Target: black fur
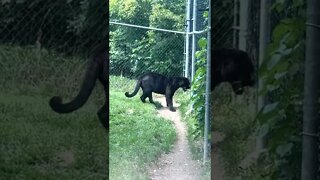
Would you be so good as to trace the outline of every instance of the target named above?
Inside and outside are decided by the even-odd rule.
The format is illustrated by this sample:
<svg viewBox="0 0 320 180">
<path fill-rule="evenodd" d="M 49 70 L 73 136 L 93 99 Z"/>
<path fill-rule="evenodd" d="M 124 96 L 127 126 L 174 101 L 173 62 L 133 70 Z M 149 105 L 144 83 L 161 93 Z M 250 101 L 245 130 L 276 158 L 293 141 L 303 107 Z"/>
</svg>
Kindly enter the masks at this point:
<svg viewBox="0 0 320 180">
<path fill-rule="evenodd" d="M 151 103 L 155 103 L 154 102 L 152 98 L 152 92 L 165 95 L 166 99 L 167 105 L 171 111 L 176 111 L 173 107 L 172 99 L 174 94 L 177 89 L 181 87 L 185 91 L 190 88 L 190 82 L 187 78 L 183 77 L 167 77 L 163 75 L 156 73 L 146 73 L 139 77 L 137 82 L 133 93 L 126 92 L 125 95 L 127 97 L 132 97 L 136 95 L 141 87 L 141 88 L 143 92 L 142 96 L 140 97 L 141 101 L 145 103 L 145 100 L 148 96 L 150 104 Z"/>
<path fill-rule="evenodd" d="M 252 86 L 255 84 L 253 75 L 254 71 L 254 67 L 250 57 L 246 52 L 236 49 L 229 49 L 223 48 L 221 49 L 216 49 L 212 51 L 212 62 L 211 67 L 212 65 L 211 78 L 212 78 L 211 91 L 222 82 L 229 82 L 232 86 L 233 91 L 237 94 L 243 94 L 243 87 L 248 86 Z"/>
<path fill-rule="evenodd" d="M 78 109 L 83 106 L 88 99 L 95 85 L 96 80 L 99 79 L 104 88 L 106 99 L 105 103 L 98 112 L 98 116 L 100 121 L 107 130 L 109 126 L 107 110 L 107 68 L 108 67 L 107 54 L 108 43 L 105 41 L 95 47 L 91 54 L 89 63 L 86 72 L 84 79 L 79 92 L 77 96 L 71 101 L 67 103 L 62 103 L 62 98 L 58 96 L 52 97 L 49 102 L 50 107 L 57 113 L 69 113 Z"/>
</svg>

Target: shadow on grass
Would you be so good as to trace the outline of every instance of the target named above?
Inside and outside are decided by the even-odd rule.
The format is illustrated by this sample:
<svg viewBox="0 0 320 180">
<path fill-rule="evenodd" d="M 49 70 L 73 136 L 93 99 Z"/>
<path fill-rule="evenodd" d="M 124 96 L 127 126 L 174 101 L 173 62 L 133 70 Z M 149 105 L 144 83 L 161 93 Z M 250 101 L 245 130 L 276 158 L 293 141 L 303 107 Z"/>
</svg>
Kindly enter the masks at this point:
<svg viewBox="0 0 320 180">
<path fill-rule="evenodd" d="M 168 107 L 163 106 L 160 102 L 156 101 L 153 102 L 155 103 L 153 103 L 157 110 L 165 109 L 168 108 L 166 109 L 170 108 Z M 173 107 L 176 111 L 177 110 L 179 106 L 175 106 Z"/>
<path fill-rule="evenodd" d="M 164 108 L 164 106 L 162 106 L 162 104 L 160 102 L 156 101 L 155 100 L 153 104 L 155 105 L 155 106 L 157 110 Z"/>
</svg>

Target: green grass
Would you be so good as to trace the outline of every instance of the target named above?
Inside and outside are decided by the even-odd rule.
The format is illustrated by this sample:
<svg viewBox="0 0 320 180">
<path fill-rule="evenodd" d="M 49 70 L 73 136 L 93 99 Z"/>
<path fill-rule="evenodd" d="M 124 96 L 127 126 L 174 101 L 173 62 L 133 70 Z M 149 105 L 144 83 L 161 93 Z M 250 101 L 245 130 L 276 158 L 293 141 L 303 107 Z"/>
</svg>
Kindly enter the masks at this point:
<svg viewBox="0 0 320 180">
<path fill-rule="evenodd" d="M 253 150 L 254 140 L 253 134 L 255 126 L 254 117 L 255 119 L 255 94 L 253 89 L 249 89 L 241 96 L 236 97 L 233 93 L 231 89 L 230 85 L 224 84 L 216 88 L 213 93 L 212 104 L 213 112 L 212 116 L 213 118 L 212 125 L 214 130 L 224 133 L 225 137 L 224 141 L 219 144 L 219 146 L 221 149 L 221 161 L 223 162 L 226 173 L 226 175 L 232 179 L 236 176 L 240 175 L 240 171 L 239 166 L 241 162 L 246 156 L 251 151 Z"/>
<path fill-rule="evenodd" d="M 108 150 L 108 138 L 107 134 L 96 117 L 96 112 L 102 103 L 103 98 L 101 88 L 96 89 L 89 101 L 82 109 L 70 114 L 61 115 L 54 112 L 49 108 L 48 103 L 49 98 L 54 95 L 60 95 L 69 99 L 77 93 L 82 78 L 84 59 L 72 58 L 64 58 L 44 50 L 38 51 L 31 47 L 25 48 L 6 46 L 0 46 L 0 74 L 1 78 L 0 99 L 0 179 L 107 179 L 108 171 L 108 158 L 107 154 Z"/>
<path fill-rule="evenodd" d="M 181 93 L 181 91 L 177 94 L 176 98 L 177 102 L 181 104 L 179 108 L 183 120 L 186 124 L 188 128 L 187 133 L 187 137 L 189 142 L 189 146 L 192 154 L 193 159 L 203 161 L 203 136 L 199 130 L 199 126 L 198 121 L 193 114 L 187 114 L 187 111 L 189 111 L 191 102 L 190 101 L 190 95 L 186 93 Z M 211 159 L 209 156 L 207 160 L 208 160 L 201 170 L 202 179 L 211 179 Z"/>
<path fill-rule="evenodd" d="M 127 77 L 122 77 L 110 75 L 109 78 L 109 85 L 111 90 L 115 90 L 123 92 L 130 91 L 128 92 L 133 92 L 136 82 L 136 80 L 125 78 Z"/>
<path fill-rule="evenodd" d="M 110 89 L 110 140 L 109 138 L 110 146 L 110 155 L 109 153 L 110 161 L 110 179 L 117 179 L 121 180 L 128 179 L 148 179 L 148 167 L 150 163 L 156 160 L 159 155 L 169 151 L 176 138 L 175 130 L 171 122 L 157 116 L 155 106 L 149 103 L 143 104 L 138 97 L 135 97 L 130 99 L 124 96 L 124 92 L 115 91 L 114 89 Z"/>
<path fill-rule="evenodd" d="M 121 107 L 129 107 L 129 110 L 120 113 L 125 117 L 119 117 L 119 115 L 115 115 L 119 118 L 114 117 L 114 119 L 123 119 L 123 121 L 131 121 L 126 119 L 129 113 L 130 116 L 137 115 L 137 111 L 132 109 L 138 106 L 139 107 L 144 109 L 146 108 L 150 109 L 148 114 L 149 118 L 154 117 L 154 106 L 148 103 L 142 104 L 139 98 L 141 91 L 139 91 L 138 95 L 133 98 L 129 99 L 124 96 L 124 92 L 128 91 L 132 92 L 135 86 L 136 81 L 121 77 L 110 76 L 109 79 L 111 91 L 110 96 L 111 100 L 110 103 L 110 107 L 113 108 L 113 106 L 117 104 Z M 188 138 L 190 147 L 194 160 L 202 160 L 203 154 L 203 137 L 194 138 L 194 134 L 197 130 L 196 119 L 191 115 L 186 113 L 188 110 L 190 102 L 188 92 L 184 92 L 180 88 L 175 94 L 174 98 L 177 103 L 181 104 L 179 109 L 184 120 L 188 128 Z M 119 164 L 116 168 L 119 172 L 117 173 L 121 174 L 122 168 L 124 166 L 128 167 L 127 172 L 131 172 L 127 175 L 123 176 L 119 175 L 119 179 L 130 179 L 129 177 L 137 174 L 139 175 L 132 179 L 147 179 L 146 175 L 144 176 L 140 173 L 144 174 L 145 166 L 139 168 L 139 163 L 131 163 L 124 159 L 124 162 Z M 211 165 L 209 160 L 205 166 L 201 169 L 202 179 L 210 179 L 211 175 Z M 110 164 L 111 172 L 114 165 Z M 130 150 L 122 150 L 127 152 L 125 153 L 130 153 Z M 137 119 L 141 119 L 141 115 L 138 115 Z M 114 116 L 111 110 L 110 117 Z M 138 150 L 139 150 L 139 146 L 135 146 Z M 159 150 L 158 153 L 164 153 Z M 111 137 L 113 134 L 111 131 Z M 110 143 L 110 147 L 113 145 Z M 151 162 L 151 158 L 150 161 L 145 162 Z M 148 163 L 141 163 L 144 164 Z M 127 143 L 130 144 L 130 142 Z"/>
<path fill-rule="evenodd" d="M 101 86 L 95 88 L 89 100 L 84 107 L 73 113 L 61 115 L 54 112 L 48 107 L 48 100 L 55 95 L 61 95 L 65 101 L 70 100 L 78 91 L 81 84 L 86 63 L 85 59 L 77 57 L 65 57 L 43 49 L 39 50 L 33 47 L 25 47 L 7 46 L 1 45 L 0 50 L 0 163 L 0 179 L 108 179 L 108 159 L 110 163 L 110 179 L 147 179 L 147 167 L 161 154 L 169 151 L 176 137 L 175 131 L 170 121 L 157 117 L 155 107 L 151 103 L 142 104 L 138 96 L 130 99 L 124 96 L 124 91 L 133 91 L 135 80 L 110 76 L 110 139 L 110 156 L 108 157 L 108 136 L 98 120 L 96 112 L 103 103 L 104 99 Z M 178 92 L 178 96 L 182 93 Z"/>
</svg>

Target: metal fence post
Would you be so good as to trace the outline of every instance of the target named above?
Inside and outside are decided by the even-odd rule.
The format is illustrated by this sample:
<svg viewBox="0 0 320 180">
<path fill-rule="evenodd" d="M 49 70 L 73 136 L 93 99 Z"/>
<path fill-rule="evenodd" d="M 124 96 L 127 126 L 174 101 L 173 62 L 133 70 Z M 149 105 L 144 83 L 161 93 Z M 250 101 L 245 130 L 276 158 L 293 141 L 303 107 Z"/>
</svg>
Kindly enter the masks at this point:
<svg viewBox="0 0 320 180">
<path fill-rule="evenodd" d="M 260 11 L 260 22 L 259 43 L 259 63 L 258 61 L 259 67 L 260 67 L 264 60 L 266 47 L 270 40 L 270 14 L 269 9 L 271 5 L 271 4 L 270 0 L 261 0 Z M 257 152 L 258 152 L 262 151 L 265 147 L 266 141 L 266 135 L 258 135 L 257 139 L 256 140 L 256 148 Z M 264 106 L 266 102 L 266 97 L 264 96 L 259 96 L 258 98 L 257 107 L 257 111 L 261 110 Z M 263 82 L 261 78 L 259 78 L 258 85 L 258 91 L 260 91 L 263 85 Z"/>
<path fill-rule="evenodd" d="M 185 48 L 185 52 L 186 50 L 185 55 L 185 77 L 189 77 L 189 48 L 190 44 L 189 40 L 190 26 L 190 6 L 191 2 L 190 1 L 192 0 L 186 0 L 186 27 Z"/>
<path fill-rule="evenodd" d="M 320 53 L 320 48 L 319 44 L 320 40 L 320 12 L 319 14 L 320 0 L 307 0 L 306 33 L 305 71 L 304 90 L 303 111 L 302 154 L 301 179 L 306 180 L 317 179 L 318 164 L 318 147 L 319 105 L 318 101 L 319 95 L 320 82 L 318 79 L 320 75 L 320 63 L 319 59 Z"/>
<path fill-rule="evenodd" d="M 246 51 L 247 45 L 247 36 L 248 18 L 248 14 L 249 0 L 241 0 L 240 3 L 240 23 L 239 40 L 239 49 Z"/>
<path fill-rule="evenodd" d="M 191 76 L 192 80 L 194 78 L 195 70 L 195 60 L 196 44 L 196 34 L 194 33 L 196 30 L 197 8 L 197 0 L 193 0 L 193 10 L 192 27 L 192 55 Z"/>
<path fill-rule="evenodd" d="M 238 0 L 234 0 L 234 5 L 233 14 L 234 12 L 233 19 L 233 48 L 237 48 L 238 46 L 238 42 L 237 37 L 238 29 L 235 27 L 238 27 L 238 22 L 237 18 L 238 10 L 238 5 L 237 7 Z"/>
<path fill-rule="evenodd" d="M 210 105 L 210 101 L 211 95 L 210 97 L 211 81 L 211 0 L 209 0 L 209 10 L 208 23 L 207 42 L 207 60 L 206 79 L 206 85 L 205 104 L 205 118 L 204 137 L 204 148 L 203 165 L 206 161 L 208 156 L 208 135 L 210 123 L 210 109 L 211 111 Z"/>
</svg>

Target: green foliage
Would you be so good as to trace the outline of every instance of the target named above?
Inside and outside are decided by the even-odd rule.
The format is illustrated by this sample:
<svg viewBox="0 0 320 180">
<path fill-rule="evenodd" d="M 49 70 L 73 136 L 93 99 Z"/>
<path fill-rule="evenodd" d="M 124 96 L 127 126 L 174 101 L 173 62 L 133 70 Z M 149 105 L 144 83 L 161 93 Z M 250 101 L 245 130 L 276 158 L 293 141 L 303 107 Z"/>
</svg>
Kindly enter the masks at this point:
<svg viewBox="0 0 320 180">
<path fill-rule="evenodd" d="M 206 77 L 206 64 L 207 52 L 206 48 L 207 42 L 205 38 L 201 38 L 198 42 L 199 46 L 202 49 L 196 52 L 196 54 L 197 62 L 196 60 L 196 65 L 197 69 L 195 73 L 191 88 L 192 90 L 192 95 L 190 100 L 191 100 L 193 104 L 193 108 L 197 119 L 198 119 L 199 125 L 200 130 L 202 131 L 204 126 L 204 119 L 205 105 L 204 107 L 205 101 L 205 97 Z"/>
<path fill-rule="evenodd" d="M 31 2 L 18 0 L 7 0 L 2 2 L 0 10 L 0 42 L 23 45 L 33 45 L 37 43 L 42 47 L 51 48 L 61 52 L 73 54 L 79 53 L 82 54 L 88 53 L 87 50 L 94 46 L 97 42 L 102 40 L 107 34 L 107 6 L 106 1 L 92 0 L 49 1 L 43 0 L 35 0 Z"/>
<path fill-rule="evenodd" d="M 227 83 L 223 83 L 217 87 L 212 93 L 211 114 L 212 112 L 212 129 L 223 134 L 225 138 L 220 142 L 216 143 L 214 147 L 219 147 L 219 160 L 222 161 L 226 176 L 228 176 L 232 179 L 237 179 L 233 177 L 241 175 L 241 170 L 239 167 L 242 161 L 251 150 L 253 146 L 254 138 L 252 134 L 256 126 L 255 125 L 256 105 L 255 107 L 256 95 L 255 89 L 251 88 L 246 90 L 242 96 L 236 96 L 232 90 L 231 85 Z M 212 139 L 216 140 L 217 137 L 213 136 Z"/>
<path fill-rule="evenodd" d="M 196 59 L 195 65 L 196 69 L 193 80 L 192 79 L 191 88 L 192 92 L 190 100 L 192 103 L 195 117 L 198 122 L 194 125 L 198 128 L 193 133 L 195 136 L 195 138 L 203 134 L 204 127 L 205 101 L 206 86 L 207 60 L 207 39 L 203 37 L 198 40 L 198 43 L 200 50 L 196 51 L 195 55 Z M 207 22 L 208 16 L 208 11 L 203 12 L 204 21 Z"/>
<path fill-rule="evenodd" d="M 179 34 L 170 33 L 123 26 L 111 25 L 110 40 L 110 73 L 114 75 L 135 76 L 148 71 L 154 71 L 165 74 L 176 75 L 182 75 L 183 65 L 183 45 L 184 36 Z M 184 5 L 184 1 L 180 1 L 173 3 L 170 1 L 165 1 L 161 2 L 155 1 L 121 0 L 123 1 L 110 1 L 110 17 L 112 21 L 118 21 L 137 25 L 148 26 L 179 31 L 183 31 L 184 27 L 183 21 L 184 11 L 175 9 L 175 7 L 179 7 Z"/>
<path fill-rule="evenodd" d="M 287 179 L 299 179 L 300 175 L 301 153 L 301 140 L 300 136 L 302 117 L 303 77 L 304 73 L 303 68 L 304 56 L 305 36 L 305 2 L 294 0 L 285 0 L 281 1 L 276 1 L 271 8 L 283 17 L 273 30 L 272 41 L 267 50 L 267 54 L 263 63 L 259 71 L 260 78 L 264 80 L 265 85 L 259 95 L 267 95 L 271 103 L 267 105 L 259 111 L 257 118 L 259 125 L 259 132 L 268 135 L 268 149 L 267 154 L 272 163 L 269 176 L 275 179 L 281 179 L 285 177 Z"/>
<path fill-rule="evenodd" d="M 190 150 L 194 159 L 201 161 L 203 157 L 203 138 L 200 133 L 199 128 L 199 123 L 197 119 L 194 114 L 190 114 L 188 113 L 190 102 L 190 98 L 189 94 L 183 93 L 177 93 L 179 94 L 175 95 L 175 99 L 179 104 L 180 102 L 179 110 L 180 110 L 183 121 L 186 123 L 187 127 L 187 136 L 189 143 Z M 210 158 L 207 163 L 201 169 L 202 179 L 210 179 L 211 177 L 211 163 Z"/>
<path fill-rule="evenodd" d="M 148 179 L 148 173 L 147 169 L 151 162 L 155 161 L 161 153 L 169 151 L 176 138 L 175 130 L 171 122 L 162 118 L 155 116 L 155 109 L 153 104 L 145 104 L 142 106 L 136 106 L 142 102 L 137 98 L 129 99 L 125 97 L 123 92 L 119 92 L 114 89 L 110 89 L 110 132 L 109 142 L 110 146 L 109 151 L 110 163 L 110 179 Z"/>
</svg>

